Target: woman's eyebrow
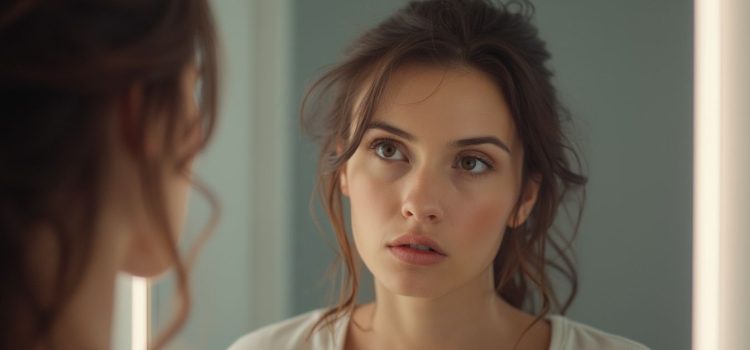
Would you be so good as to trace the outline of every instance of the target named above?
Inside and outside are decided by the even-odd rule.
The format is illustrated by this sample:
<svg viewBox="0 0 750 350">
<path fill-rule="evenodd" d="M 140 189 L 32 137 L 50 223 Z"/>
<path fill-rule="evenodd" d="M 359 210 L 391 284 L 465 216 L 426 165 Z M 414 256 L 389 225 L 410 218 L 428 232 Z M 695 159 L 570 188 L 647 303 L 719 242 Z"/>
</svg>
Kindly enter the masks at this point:
<svg viewBox="0 0 750 350">
<path fill-rule="evenodd" d="M 491 144 L 496 146 L 510 154 L 511 152 L 510 148 L 502 141 L 498 138 L 494 136 L 483 136 L 481 137 L 476 137 L 457 140 L 452 144 L 456 147 L 464 147 L 483 144 Z M 366 130 L 373 129 L 380 129 L 398 136 L 410 141 L 415 141 L 416 137 L 408 132 L 387 123 L 380 121 L 372 122 L 367 126 Z"/>
<path fill-rule="evenodd" d="M 377 122 L 372 122 L 367 126 L 365 130 L 374 129 L 380 129 L 390 133 L 394 134 L 407 140 L 412 141 L 416 140 L 415 136 L 401 129 L 387 123 L 383 122 L 375 121 Z"/>
<path fill-rule="evenodd" d="M 481 136 L 483 137 L 468 138 L 455 141 L 454 144 L 457 147 L 463 147 L 482 144 L 491 144 L 496 146 L 507 152 L 509 154 L 511 153 L 510 148 L 503 142 L 498 138 L 494 136 Z"/>
</svg>

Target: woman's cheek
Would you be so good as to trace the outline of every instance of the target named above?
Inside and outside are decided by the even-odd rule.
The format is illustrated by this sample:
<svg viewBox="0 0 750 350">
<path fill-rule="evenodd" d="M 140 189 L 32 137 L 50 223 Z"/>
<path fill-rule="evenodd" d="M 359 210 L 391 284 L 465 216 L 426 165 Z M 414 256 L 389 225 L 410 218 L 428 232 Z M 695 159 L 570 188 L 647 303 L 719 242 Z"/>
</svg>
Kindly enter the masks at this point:
<svg viewBox="0 0 750 350">
<path fill-rule="evenodd" d="M 350 192 L 355 191 L 352 194 L 359 192 L 365 192 L 365 195 L 375 192 L 378 187 L 382 186 L 385 182 L 386 173 L 382 167 L 373 160 L 367 154 L 363 154 L 364 152 L 359 151 L 347 162 L 347 172 L 350 185 Z"/>
<path fill-rule="evenodd" d="M 510 209 L 508 205 L 496 200 L 475 201 L 467 202 L 465 206 L 461 206 L 461 224 L 456 226 L 465 228 L 462 235 L 465 245 L 475 252 L 486 250 L 491 250 L 493 255 L 498 247 L 502 239 Z"/>
<path fill-rule="evenodd" d="M 358 157 L 353 157 L 348 164 L 347 172 L 350 202 L 353 216 L 361 213 L 365 216 L 359 219 L 381 220 L 382 211 L 386 205 L 387 194 L 390 187 L 388 170 L 372 161 Z"/>
</svg>

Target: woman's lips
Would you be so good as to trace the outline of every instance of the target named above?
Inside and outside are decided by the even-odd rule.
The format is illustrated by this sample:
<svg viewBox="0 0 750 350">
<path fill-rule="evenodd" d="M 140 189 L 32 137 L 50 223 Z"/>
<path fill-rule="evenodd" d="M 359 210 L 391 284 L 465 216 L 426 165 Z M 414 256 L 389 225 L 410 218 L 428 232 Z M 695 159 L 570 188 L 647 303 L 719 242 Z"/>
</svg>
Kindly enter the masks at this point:
<svg viewBox="0 0 750 350">
<path fill-rule="evenodd" d="M 402 235 L 391 241 L 387 243 L 387 247 L 404 246 L 420 246 L 427 247 L 441 255 L 447 255 L 437 242 L 425 235 L 421 234 L 408 233 L 403 235 Z"/>
<path fill-rule="evenodd" d="M 386 246 L 391 253 L 397 258 L 403 262 L 415 265 L 430 265 L 435 264 L 447 258 L 447 255 L 437 242 L 424 235 L 410 233 L 401 236 L 390 242 Z"/>
<path fill-rule="evenodd" d="M 400 245 L 398 246 L 388 246 L 388 250 L 399 260 L 406 263 L 416 265 L 430 265 L 438 263 L 447 258 L 448 257 L 432 250 L 421 250 L 409 245 Z"/>
</svg>

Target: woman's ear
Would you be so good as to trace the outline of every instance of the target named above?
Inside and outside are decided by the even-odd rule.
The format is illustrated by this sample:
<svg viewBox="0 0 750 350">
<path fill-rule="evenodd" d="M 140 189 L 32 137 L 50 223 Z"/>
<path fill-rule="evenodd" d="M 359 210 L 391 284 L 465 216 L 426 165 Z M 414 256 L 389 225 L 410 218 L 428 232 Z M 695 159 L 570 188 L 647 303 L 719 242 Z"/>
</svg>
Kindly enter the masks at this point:
<svg viewBox="0 0 750 350">
<path fill-rule="evenodd" d="M 347 178 L 346 167 L 344 166 L 341 170 L 339 178 L 339 183 L 340 189 L 343 195 L 347 197 L 349 196 L 349 192 Z"/>
<path fill-rule="evenodd" d="M 523 193 L 521 194 L 520 203 L 517 210 L 511 219 L 509 225 L 512 228 L 516 228 L 524 224 L 530 215 L 535 205 L 542 181 L 542 176 L 539 174 L 533 174 L 526 182 Z"/>
<path fill-rule="evenodd" d="M 347 174 L 347 170 L 346 163 L 343 163 L 339 172 L 339 188 L 343 195 L 348 197 L 349 195 L 348 181 Z M 337 142 L 336 151 L 337 156 L 343 154 L 343 145 L 341 142 Z"/>
</svg>

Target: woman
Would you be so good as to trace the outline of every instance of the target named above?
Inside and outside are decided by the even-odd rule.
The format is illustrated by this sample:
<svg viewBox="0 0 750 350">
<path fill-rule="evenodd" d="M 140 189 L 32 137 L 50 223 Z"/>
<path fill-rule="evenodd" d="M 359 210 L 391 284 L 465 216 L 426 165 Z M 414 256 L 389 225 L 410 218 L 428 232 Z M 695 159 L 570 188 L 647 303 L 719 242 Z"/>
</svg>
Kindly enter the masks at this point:
<svg viewBox="0 0 750 350">
<path fill-rule="evenodd" d="M 550 56 L 531 22 L 531 6 L 506 6 L 478 0 L 432 0 L 412 2 L 353 43 L 345 59 L 313 86 L 313 97 L 329 108 L 305 121 L 321 144 L 319 190 L 334 229 L 346 268 L 341 303 L 327 310 L 319 310 L 261 329 L 237 341 L 233 349 L 645 349 L 640 344 L 582 325 L 552 313 L 564 313 L 572 301 L 578 284 L 569 248 L 571 240 L 551 229 L 561 203 L 576 200 L 581 209 L 586 178 L 577 172 L 578 159 L 565 134 L 566 113 L 558 101 L 546 63 Z M 357 267 L 360 258 L 374 276 L 375 302 L 355 305 L 359 279 Z M 553 270 L 571 284 L 571 294 L 562 299 L 551 283 Z M 354 251 L 345 224 L 342 197 L 348 197 Z M 571 222 L 575 233 L 581 210 Z"/>
<path fill-rule="evenodd" d="M 214 31 L 209 4 L 204 0 L 170 0 L 148 1 L 81 0 L 77 1 L 10 1 L 0 6 L 0 106 L 3 124 L 0 130 L 0 239 L 1 276 L 0 301 L 2 305 L 0 349 L 110 349 L 115 279 L 120 271 L 143 277 L 154 277 L 174 266 L 180 291 L 180 309 L 170 327 L 153 343 L 155 348 L 162 347 L 184 322 L 189 305 L 186 270 L 175 245 L 185 216 L 192 160 L 208 141 L 215 121 L 217 74 Z"/>
</svg>

